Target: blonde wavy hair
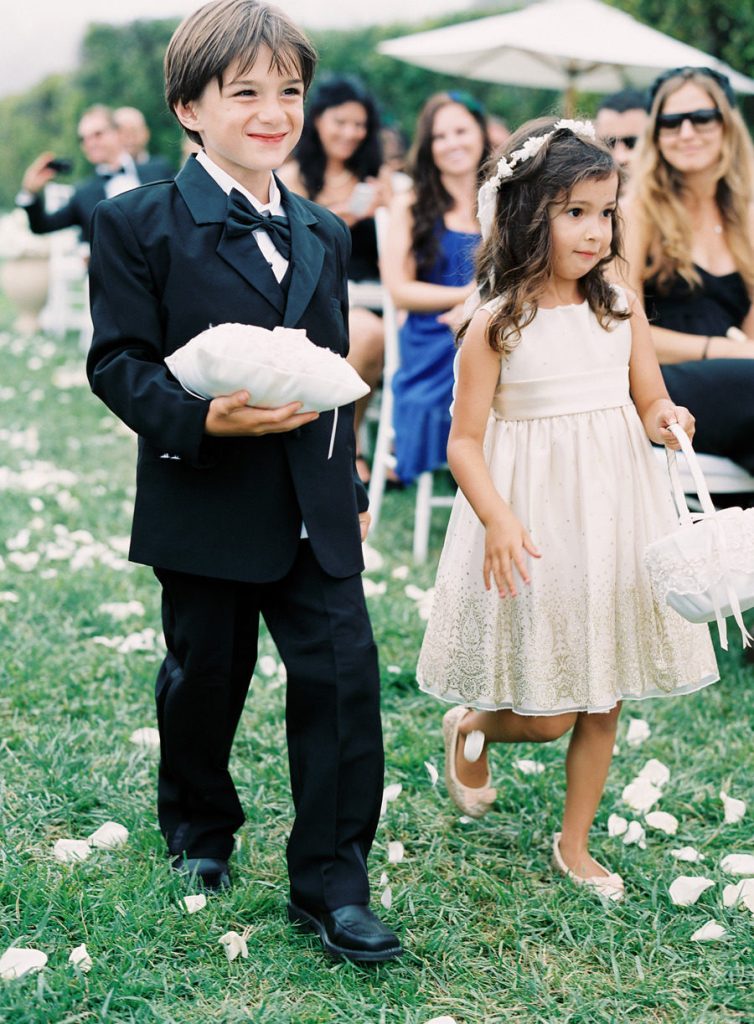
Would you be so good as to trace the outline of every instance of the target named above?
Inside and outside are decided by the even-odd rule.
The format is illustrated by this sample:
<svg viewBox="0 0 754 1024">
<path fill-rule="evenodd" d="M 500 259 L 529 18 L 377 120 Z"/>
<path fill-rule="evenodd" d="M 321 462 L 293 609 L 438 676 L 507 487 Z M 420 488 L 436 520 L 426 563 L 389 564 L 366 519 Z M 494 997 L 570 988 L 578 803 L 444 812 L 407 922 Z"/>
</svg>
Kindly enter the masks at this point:
<svg viewBox="0 0 754 1024">
<path fill-rule="evenodd" d="M 684 175 L 664 160 L 657 143 L 657 120 L 668 97 L 690 81 L 706 91 L 722 116 L 722 144 L 717 169 L 716 201 L 722 220 L 726 240 L 738 269 L 750 294 L 754 294 L 754 250 L 750 228 L 750 205 L 754 196 L 754 148 L 741 115 L 730 103 L 722 87 L 701 69 L 687 68 L 663 82 L 654 97 L 632 177 L 632 209 L 643 218 L 649 233 L 648 263 L 641 270 L 643 280 L 656 277 L 658 290 L 662 292 L 670 287 L 673 279 L 680 276 L 693 288 L 702 282 L 692 260 L 693 237 L 687 209 L 683 202 L 685 190 Z"/>
</svg>

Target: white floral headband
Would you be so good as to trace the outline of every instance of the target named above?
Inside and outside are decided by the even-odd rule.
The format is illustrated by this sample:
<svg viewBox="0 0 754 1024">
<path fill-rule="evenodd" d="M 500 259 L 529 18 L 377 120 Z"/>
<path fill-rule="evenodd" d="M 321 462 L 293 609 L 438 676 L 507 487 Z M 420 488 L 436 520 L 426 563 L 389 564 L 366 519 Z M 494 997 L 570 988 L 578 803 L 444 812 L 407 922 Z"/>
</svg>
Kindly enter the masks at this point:
<svg viewBox="0 0 754 1024">
<path fill-rule="evenodd" d="M 593 140 L 597 137 L 592 122 L 562 119 L 554 125 L 552 130 L 542 135 L 528 137 L 519 149 L 515 150 L 509 157 L 502 157 L 497 164 L 496 173 L 480 187 L 478 195 L 478 216 L 483 240 L 489 236 L 494 218 L 497 193 L 503 180 L 512 177 L 514 167 L 536 155 L 550 138 L 559 130 L 568 129 L 574 134 Z"/>
</svg>

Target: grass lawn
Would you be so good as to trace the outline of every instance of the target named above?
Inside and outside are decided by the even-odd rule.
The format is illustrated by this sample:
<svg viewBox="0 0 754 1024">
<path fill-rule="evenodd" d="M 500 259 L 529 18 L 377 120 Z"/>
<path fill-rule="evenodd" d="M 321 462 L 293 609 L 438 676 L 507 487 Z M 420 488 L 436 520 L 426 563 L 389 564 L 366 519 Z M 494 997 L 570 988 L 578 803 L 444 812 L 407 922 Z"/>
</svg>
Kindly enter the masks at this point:
<svg viewBox="0 0 754 1024">
<path fill-rule="evenodd" d="M 312 939 L 295 934 L 285 922 L 284 845 L 291 821 L 283 720 L 284 685 L 276 672 L 255 676 L 231 764 L 249 817 L 237 840 L 234 888 L 191 916 L 179 907 L 180 888 L 169 872 L 154 813 L 156 754 L 129 741 L 133 729 L 154 725 L 152 695 L 159 650 L 158 588 L 149 570 L 123 560 L 133 494 L 134 442 L 78 379 L 83 361 L 74 345 L 0 334 L 0 826 L 0 954 L 10 945 L 37 947 L 50 958 L 44 972 L 0 985 L 0 1022 L 7 1024 L 81 1024 L 101 1021 L 176 1024 L 418 1024 L 446 1014 L 460 1024 L 754 1023 L 754 914 L 723 906 L 723 854 L 754 851 L 753 669 L 744 667 L 739 649 L 720 657 L 722 683 L 695 696 L 626 707 L 603 805 L 595 826 L 595 852 L 627 880 L 626 903 L 607 907 L 550 873 L 548 847 L 562 807 L 565 742 L 492 751 L 498 806 L 481 822 L 462 824 L 442 784 L 441 707 L 415 690 L 414 667 L 423 629 L 416 602 L 404 594 L 406 584 L 429 588 L 447 516 L 436 513 L 430 563 L 401 580 L 391 573 L 410 562 L 413 492 L 387 495 L 381 531 L 370 540 L 385 562 L 368 576 L 387 590 L 368 598 L 381 654 L 388 784 L 402 783 L 402 792 L 386 809 L 370 861 L 377 905 L 387 872 L 393 907 L 381 912 L 402 934 L 408 951 L 400 962 L 370 969 L 328 962 Z M 672 772 L 659 806 L 681 821 L 674 838 L 648 828 L 646 850 L 607 836 L 608 815 L 633 816 L 621 799 L 622 789 L 653 756 Z M 121 851 L 97 851 L 84 863 L 61 865 L 51 855 L 57 838 L 83 838 L 108 819 L 127 826 L 131 838 Z M 716 883 L 690 908 L 672 906 L 667 887 L 680 874 L 706 874 Z M 224 932 L 248 929 L 249 957 L 228 963 L 219 939 Z M 720 789 L 751 805 L 742 822 L 724 825 Z M 638 748 L 627 747 L 624 734 L 631 717 L 647 719 L 652 735 Z M 728 930 L 720 942 L 691 942 L 694 931 L 712 918 Z M 84 942 L 94 963 L 88 975 L 73 971 L 67 956 Z M 144 609 L 119 622 L 101 606 L 107 602 L 141 602 Z M 688 844 L 705 853 L 703 864 L 680 864 L 668 852 Z M 535 758 L 546 766 L 540 775 L 524 775 L 512 765 L 516 757 Z M 394 839 L 405 844 L 405 860 L 388 865 L 387 844 Z M 424 761 L 439 768 L 441 781 L 433 787 Z M 261 654 L 276 655 L 265 635 Z"/>
</svg>

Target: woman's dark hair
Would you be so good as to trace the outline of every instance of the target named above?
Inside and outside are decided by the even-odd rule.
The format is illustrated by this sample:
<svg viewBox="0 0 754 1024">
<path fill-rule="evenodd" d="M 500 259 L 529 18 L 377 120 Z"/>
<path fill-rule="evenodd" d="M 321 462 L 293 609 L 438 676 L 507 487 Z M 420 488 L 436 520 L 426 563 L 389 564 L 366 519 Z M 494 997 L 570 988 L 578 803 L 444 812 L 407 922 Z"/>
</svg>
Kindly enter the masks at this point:
<svg viewBox="0 0 754 1024">
<path fill-rule="evenodd" d="M 321 81 L 312 91 L 307 107 L 304 129 L 294 154 L 299 166 L 299 172 L 310 199 L 314 199 L 323 189 L 327 159 L 315 123 L 319 116 L 328 109 L 352 102 L 358 103 L 365 109 L 367 117 L 367 129 L 365 137 L 345 165 L 360 181 L 378 174 L 382 163 L 380 135 L 380 119 L 375 100 L 358 80 L 349 76 L 334 76 Z"/>
<path fill-rule="evenodd" d="M 433 266 L 439 251 L 437 224 L 453 205 L 453 199 L 442 184 L 441 177 L 433 158 L 432 151 L 434 121 L 437 114 L 443 107 L 454 104 L 464 107 L 479 125 L 483 141 L 482 155 L 480 159 L 478 185 L 483 180 L 482 171 L 491 151 L 484 108 L 466 93 L 445 92 L 433 95 L 426 103 L 419 114 L 414 142 L 408 157 L 407 170 L 413 179 L 416 199 L 411 208 L 413 218 L 412 233 L 412 250 L 418 271 L 426 271 Z"/>
<path fill-rule="evenodd" d="M 477 260 L 477 276 L 483 301 L 495 296 L 501 298 L 488 323 L 487 336 L 490 345 L 496 352 L 507 352 L 518 342 L 523 328 L 532 322 L 537 311 L 539 297 L 552 276 L 551 206 L 561 207 L 567 204 L 575 187 L 584 181 L 604 180 L 615 174 L 620 185 L 620 176 L 611 151 L 602 141 L 574 133 L 569 127 L 555 129 L 556 120 L 549 118 L 528 122 L 513 135 L 504 148 L 503 157 L 508 158 L 530 138 L 550 135 L 535 155 L 516 163 L 512 175 L 503 178 L 497 191 L 495 214 L 490 234 L 479 249 Z M 583 294 L 602 327 L 607 330 L 618 320 L 628 319 L 630 312 L 616 307 L 617 294 L 605 277 L 606 268 L 613 260 L 622 258 L 620 221 L 617 202 L 612 214 L 612 236 L 609 252 L 578 281 Z M 498 159 L 496 155 L 490 162 L 486 177 L 497 173 Z M 462 337 L 468 326 L 468 321 L 458 334 Z"/>
</svg>

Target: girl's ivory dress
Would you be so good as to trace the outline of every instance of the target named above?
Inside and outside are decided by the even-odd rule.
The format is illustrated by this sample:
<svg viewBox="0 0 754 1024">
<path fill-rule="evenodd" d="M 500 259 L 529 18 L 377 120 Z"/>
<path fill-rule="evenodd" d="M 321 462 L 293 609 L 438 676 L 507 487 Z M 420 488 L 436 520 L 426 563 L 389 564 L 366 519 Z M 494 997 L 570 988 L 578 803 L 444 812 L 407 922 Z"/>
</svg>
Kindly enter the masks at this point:
<svg viewBox="0 0 754 1024">
<path fill-rule="evenodd" d="M 509 708 L 524 715 L 551 715 L 572 711 L 607 712 L 619 701 L 693 692 L 719 679 L 707 625 L 693 625 L 654 598 L 642 558 L 647 544 L 678 526 L 667 475 L 655 456 L 629 393 L 628 368 L 632 337 L 630 321 L 618 321 L 606 332 L 586 303 L 539 310 L 514 349 L 504 358 L 484 442 L 485 460 L 498 491 L 529 531 L 543 557 L 529 560 L 530 586 L 516 578 L 518 597 L 500 598 L 495 588 L 485 591 L 482 574 L 486 531 L 460 490 L 456 497 L 438 570 L 433 605 L 416 672 L 422 689 L 442 699 L 480 709 Z M 619 303 L 625 308 L 626 296 L 619 288 Z M 494 300 L 481 309 L 494 310 Z"/>
</svg>

